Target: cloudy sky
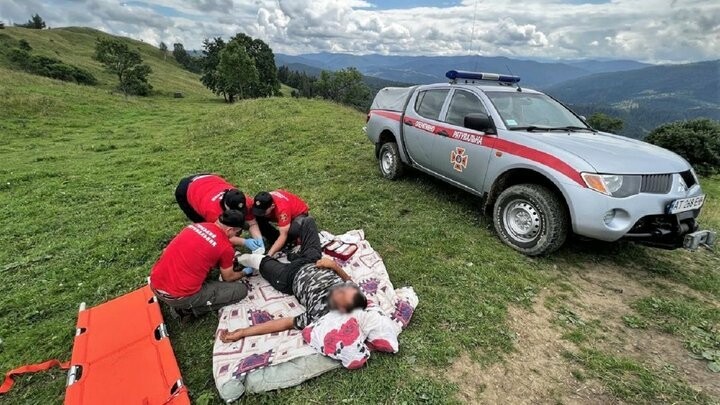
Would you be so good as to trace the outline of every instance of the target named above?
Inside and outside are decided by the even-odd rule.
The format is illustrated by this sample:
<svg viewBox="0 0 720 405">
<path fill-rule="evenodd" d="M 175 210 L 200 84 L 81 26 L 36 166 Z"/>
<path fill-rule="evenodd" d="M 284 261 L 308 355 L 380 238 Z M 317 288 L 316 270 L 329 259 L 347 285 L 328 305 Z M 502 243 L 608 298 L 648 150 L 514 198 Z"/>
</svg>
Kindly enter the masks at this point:
<svg viewBox="0 0 720 405">
<path fill-rule="evenodd" d="M 198 49 L 204 38 L 216 36 L 228 37 L 239 31 L 267 41 L 276 52 L 295 54 L 324 51 L 363 54 L 371 53 L 417 55 L 436 55 L 477 54 L 550 59 L 601 58 L 627 58 L 650 62 L 683 62 L 720 58 L 720 0 L 382 0 L 46 0 L 0 0 L 0 21 L 23 22 L 33 13 L 38 12 L 51 27 L 70 26 L 87 26 L 157 44 L 161 41 L 184 43 L 187 49 Z"/>
</svg>

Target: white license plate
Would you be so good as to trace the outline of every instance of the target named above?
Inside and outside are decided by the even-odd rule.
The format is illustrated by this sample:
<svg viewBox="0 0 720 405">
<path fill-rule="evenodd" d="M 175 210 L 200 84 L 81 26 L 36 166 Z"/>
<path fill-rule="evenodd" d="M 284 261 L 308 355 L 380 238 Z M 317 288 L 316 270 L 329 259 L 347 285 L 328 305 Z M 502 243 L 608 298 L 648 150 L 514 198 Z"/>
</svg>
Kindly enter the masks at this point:
<svg viewBox="0 0 720 405">
<path fill-rule="evenodd" d="M 692 210 L 698 209 L 703 206 L 705 198 L 705 194 L 700 196 L 694 197 L 675 200 L 668 207 L 668 214 L 675 214 Z"/>
</svg>

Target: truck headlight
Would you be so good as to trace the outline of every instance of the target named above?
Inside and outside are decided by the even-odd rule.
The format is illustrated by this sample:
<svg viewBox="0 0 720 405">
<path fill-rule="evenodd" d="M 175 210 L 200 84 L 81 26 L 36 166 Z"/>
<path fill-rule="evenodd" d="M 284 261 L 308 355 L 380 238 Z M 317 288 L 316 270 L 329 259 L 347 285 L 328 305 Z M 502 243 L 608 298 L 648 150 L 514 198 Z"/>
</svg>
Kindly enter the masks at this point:
<svg viewBox="0 0 720 405">
<path fill-rule="evenodd" d="M 580 173 L 583 179 L 588 187 L 593 190 L 609 196 L 620 198 L 636 195 L 640 192 L 641 184 L 641 176 L 630 175 L 597 174 L 593 173 Z"/>
</svg>

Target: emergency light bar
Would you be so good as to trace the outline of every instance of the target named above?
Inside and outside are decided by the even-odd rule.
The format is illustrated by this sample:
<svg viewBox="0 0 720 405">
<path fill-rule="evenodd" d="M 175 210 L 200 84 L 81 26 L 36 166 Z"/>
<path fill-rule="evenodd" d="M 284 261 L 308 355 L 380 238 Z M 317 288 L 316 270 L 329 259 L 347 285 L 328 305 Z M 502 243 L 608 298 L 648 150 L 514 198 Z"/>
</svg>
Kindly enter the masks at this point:
<svg viewBox="0 0 720 405">
<path fill-rule="evenodd" d="M 451 70 L 446 73 L 446 77 L 451 80 L 455 81 L 459 79 L 476 80 L 486 80 L 503 82 L 508 83 L 517 83 L 521 80 L 519 76 L 509 75 L 505 75 L 493 73 L 473 72 L 465 71 Z"/>
</svg>

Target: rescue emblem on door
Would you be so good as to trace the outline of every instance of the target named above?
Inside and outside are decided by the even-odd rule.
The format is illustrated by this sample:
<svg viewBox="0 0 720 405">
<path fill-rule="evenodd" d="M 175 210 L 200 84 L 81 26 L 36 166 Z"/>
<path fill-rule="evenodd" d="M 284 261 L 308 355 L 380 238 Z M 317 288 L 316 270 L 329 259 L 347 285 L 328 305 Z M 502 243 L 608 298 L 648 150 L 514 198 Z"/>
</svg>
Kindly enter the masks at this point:
<svg viewBox="0 0 720 405">
<path fill-rule="evenodd" d="M 450 156 L 450 161 L 453 166 L 454 170 L 461 172 L 466 168 L 467 168 L 469 156 L 465 154 L 465 148 L 457 147 L 456 146 L 455 150 L 451 151 Z"/>
</svg>

